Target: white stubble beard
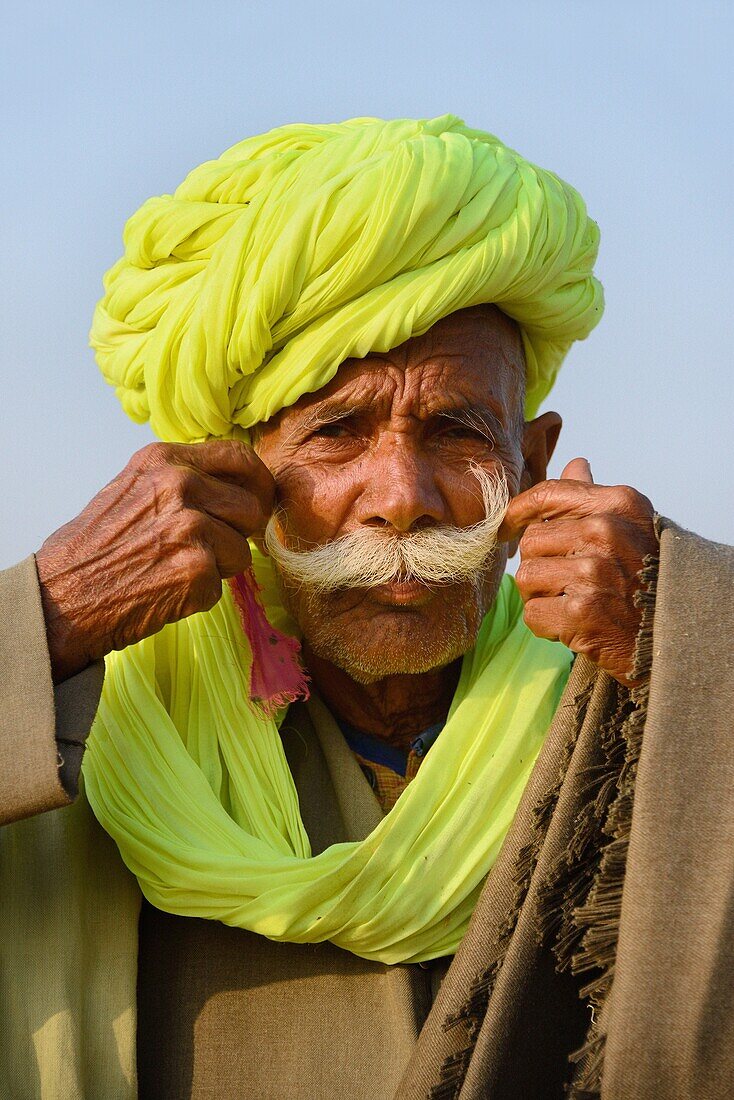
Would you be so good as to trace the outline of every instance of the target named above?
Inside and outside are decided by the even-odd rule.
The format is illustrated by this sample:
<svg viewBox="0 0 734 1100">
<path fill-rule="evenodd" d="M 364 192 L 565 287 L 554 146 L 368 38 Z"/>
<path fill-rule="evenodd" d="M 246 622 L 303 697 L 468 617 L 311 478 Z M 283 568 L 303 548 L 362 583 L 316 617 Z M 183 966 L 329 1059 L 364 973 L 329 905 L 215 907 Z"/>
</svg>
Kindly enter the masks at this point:
<svg viewBox="0 0 734 1100">
<path fill-rule="evenodd" d="M 478 480 L 484 505 L 485 519 L 467 529 L 448 526 L 427 528 L 405 535 L 368 526 L 307 551 L 286 548 L 278 529 L 282 523 L 282 516 L 271 517 L 264 540 L 278 573 L 286 606 L 296 618 L 313 653 L 345 670 L 356 682 L 371 683 L 389 676 L 421 673 L 450 664 L 474 645 L 482 620 L 497 591 L 505 561 L 497 558 L 497 534 L 510 498 L 504 469 L 493 475 L 475 465 L 470 470 Z M 397 579 L 418 581 L 436 592 L 440 604 L 445 592 L 452 613 L 433 612 L 440 617 L 435 630 L 415 629 L 420 620 L 407 609 L 384 607 L 375 610 L 398 616 L 388 634 L 370 647 L 363 623 L 358 630 L 348 628 L 348 617 L 341 606 L 353 591 L 357 603 L 369 597 L 369 590 Z"/>
</svg>

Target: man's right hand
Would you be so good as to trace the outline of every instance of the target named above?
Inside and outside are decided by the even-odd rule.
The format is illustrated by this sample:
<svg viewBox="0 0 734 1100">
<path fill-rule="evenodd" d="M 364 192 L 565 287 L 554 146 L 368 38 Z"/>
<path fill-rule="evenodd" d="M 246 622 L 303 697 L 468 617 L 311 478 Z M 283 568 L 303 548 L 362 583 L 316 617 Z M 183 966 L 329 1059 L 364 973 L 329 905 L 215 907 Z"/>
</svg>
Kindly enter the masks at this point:
<svg viewBox="0 0 734 1100">
<path fill-rule="evenodd" d="M 121 649 L 159 631 L 164 625 L 215 606 L 221 595 L 223 580 L 247 569 L 251 560 L 247 537 L 262 533 L 272 510 L 275 488 L 271 473 L 250 447 L 238 441 L 213 441 L 196 445 L 152 443 L 136 453 L 123 471 L 90 502 L 80 515 L 50 536 L 36 555 L 54 682 L 61 682 L 114 649 Z"/>
</svg>

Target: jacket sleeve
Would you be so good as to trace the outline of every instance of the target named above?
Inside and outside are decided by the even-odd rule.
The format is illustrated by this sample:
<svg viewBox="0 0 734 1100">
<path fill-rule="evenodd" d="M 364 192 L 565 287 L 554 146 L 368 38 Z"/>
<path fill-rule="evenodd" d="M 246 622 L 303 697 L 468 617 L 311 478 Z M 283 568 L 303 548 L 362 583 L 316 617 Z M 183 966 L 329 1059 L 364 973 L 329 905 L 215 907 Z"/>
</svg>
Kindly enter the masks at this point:
<svg viewBox="0 0 734 1100">
<path fill-rule="evenodd" d="M 104 674 L 104 664 L 101 660 L 55 688 L 53 683 L 35 557 L 31 556 L 0 575 L 0 825 L 69 804 L 76 797 L 84 745 L 98 705 Z"/>
</svg>

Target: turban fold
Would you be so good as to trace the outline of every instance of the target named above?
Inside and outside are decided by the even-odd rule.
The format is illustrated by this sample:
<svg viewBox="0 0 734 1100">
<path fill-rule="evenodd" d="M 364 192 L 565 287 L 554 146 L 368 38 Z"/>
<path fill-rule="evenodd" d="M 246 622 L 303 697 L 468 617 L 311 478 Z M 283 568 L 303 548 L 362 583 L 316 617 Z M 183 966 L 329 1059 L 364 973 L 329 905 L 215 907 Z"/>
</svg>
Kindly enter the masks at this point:
<svg viewBox="0 0 734 1100">
<path fill-rule="evenodd" d="M 586 337 L 602 315 L 604 292 L 592 273 L 599 233 L 578 193 L 552 173 L 536 167 L 493 136 L 448 115 L 432 120 L 355 119 L 330 125 L 288 125 L 238 143 L 219 157 L 194 169 L 174 193 L 149 199 L 128 222 L 124 234 L 125 254 L 104 277 L 105 294 L 95 311 L 90 338 L 103 374 L 133 420 L 147 421 L 162 440 L 190 442 L 213 438 L 247 438 L 247 429 L 327 384 L 345 359 L 392 349 L 454 311 L 491 302 L 519 323 L 525 348 L 527 381 L 526 414 L 532 416 L 550 389 L 570 344 Z"/>
</svg>

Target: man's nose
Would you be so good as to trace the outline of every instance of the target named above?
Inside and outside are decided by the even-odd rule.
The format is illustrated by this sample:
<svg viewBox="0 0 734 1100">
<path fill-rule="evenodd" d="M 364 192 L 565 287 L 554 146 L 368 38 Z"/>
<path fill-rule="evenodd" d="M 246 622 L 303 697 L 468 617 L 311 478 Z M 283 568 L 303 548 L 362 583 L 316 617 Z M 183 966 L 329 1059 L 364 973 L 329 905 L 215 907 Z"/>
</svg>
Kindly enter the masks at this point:
<svg viewBox="0 0 734 1100">
<path fill-rule="evenodd" d="M 413 529 L 448 522 L 444 500 L 436 484 L 432 464 L 423 458 L 410 443 L 397 436 L 382 440 L 364 467 L 364 491 L 358 504 L 358 519 L 361 524 L 373 526 L 390 526 L 403 534 Z"/>
</svg>

